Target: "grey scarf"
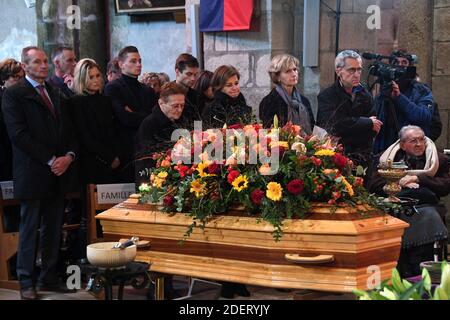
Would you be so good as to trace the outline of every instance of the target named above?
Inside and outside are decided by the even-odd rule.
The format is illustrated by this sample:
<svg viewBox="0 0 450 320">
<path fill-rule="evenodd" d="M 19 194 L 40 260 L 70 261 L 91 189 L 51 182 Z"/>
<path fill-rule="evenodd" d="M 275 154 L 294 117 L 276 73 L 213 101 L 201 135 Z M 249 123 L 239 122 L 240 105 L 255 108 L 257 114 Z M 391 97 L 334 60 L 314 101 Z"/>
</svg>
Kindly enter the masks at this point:
<svg viewBox="0 0 450 320">
<path fill-rule="evenodd" d="M 282 98 L 288 106 L 288 122 L 292 122 L 295 125 L 299 125 L 302 129 L 303 132 L 307 135 L 312 135 L 312 127 L 310 121 L 310 117 L 306 107 L 301 101 L 300 95 L 295 87 L 294 88 L 292 98 L 281 85 L 277 85 L 276 90 L 277 92 Z"/>
</svg>

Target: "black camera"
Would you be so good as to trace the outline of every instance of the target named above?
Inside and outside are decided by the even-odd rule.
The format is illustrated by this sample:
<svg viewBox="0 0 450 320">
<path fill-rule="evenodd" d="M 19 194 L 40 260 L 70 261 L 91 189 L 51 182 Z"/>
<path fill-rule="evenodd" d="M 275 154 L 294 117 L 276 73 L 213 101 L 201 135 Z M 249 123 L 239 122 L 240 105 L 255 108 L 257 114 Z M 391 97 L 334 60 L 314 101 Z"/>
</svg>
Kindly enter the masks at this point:
<svg viewBox="0 0 450 320">
<path fill-rule="evenodd" d="M 409 82 L 413 81 L 416 77 L 417 72 L 417 68 L 413 66 L 405 67 L 401 66 L 397 66 L 390 64 L 381 62 L 383 60 L 387 60 L 391 61 L 395 60 L 395 56 L 386 56 L 378 54 L 369 53 L 365 53 L 361 56 L 368 60 L 377 60 L 369 67 L 369 74 L 378 78 L 377 82 L 381 85 L 383 90 L 389 90 L 391 87 L 393 81 L 400 83 Z"/>
</svg>

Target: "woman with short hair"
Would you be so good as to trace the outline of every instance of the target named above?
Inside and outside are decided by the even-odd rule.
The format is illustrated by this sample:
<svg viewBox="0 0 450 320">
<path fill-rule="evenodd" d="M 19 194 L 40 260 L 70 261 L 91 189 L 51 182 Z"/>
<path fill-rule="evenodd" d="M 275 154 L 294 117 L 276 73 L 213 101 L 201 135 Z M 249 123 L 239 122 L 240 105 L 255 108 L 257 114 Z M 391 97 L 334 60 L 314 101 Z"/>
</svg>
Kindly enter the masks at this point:
<svg viewBox="0 0 450 320">
<path fill-rule="evenodd" d="M 252 108 L 248 106 L 245 99 L 240 90 L 240 75 L 236 67 L 223 65 L 217 68 L 212 77 L 211 84 L 214 94 L 214 99 L 210 105 L 205 107 L 202 117 L 205 123 L 207 128 L 222 128 L 225 124 L 228 126 L 236 124 L 246 124 L 251 123 L 253 119 Z"/>
<path fill-rule="evenodd" d="M 269 128 L 273 126 L 274 116 L 276 115 L 279 121 L 279 125 L 283 126 L 289 122 L 301 126 L 304 134 L 311 135 L 314 128 L 315 122 L 310 102 L 305 96 L 301 95 L 297 87 L 299 79 L 299 60 L 291 55 L 287 54 L 283 54 L 273 57 L 268 71 L 272 81 L 276 87 L 264 98 L 260 104 L 259 109 L 260 118 L 263 122 L 264 128 Z"/>
</svg>

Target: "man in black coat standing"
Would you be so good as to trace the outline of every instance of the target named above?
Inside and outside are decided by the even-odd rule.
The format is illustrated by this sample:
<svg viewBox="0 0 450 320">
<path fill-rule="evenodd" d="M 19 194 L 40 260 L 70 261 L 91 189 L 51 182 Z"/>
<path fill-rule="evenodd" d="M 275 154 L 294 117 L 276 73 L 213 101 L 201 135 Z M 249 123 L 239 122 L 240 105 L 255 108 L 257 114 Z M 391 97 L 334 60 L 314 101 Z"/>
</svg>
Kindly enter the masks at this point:
<svg viewBox="0 0 450 320">
<path fill-rule="evenodd" d="M 105 95 L 110 97 L 112 102 L 114 113 L 118 121 L 118 142 L 119 158 L 123 160 L 121 166 L 120 175 L 119 179 L 123 182 L 134 182 L 135 138 L 138 129 L 144 119 L 151 114 L 153 108 L 157 102 L 155 93 L 153 89 L 139 82 L 138 78 L 142 70 L 142 64 L 140 55 L 137 48 L 132 46 L 128 46 L 120 50 L 118 56 L 119 64 L 122 74 L 120 78 L 107 84 L 105 88 Z"/>
<path fill-rule="evenodd" d="M 318 97 L 318 103 L 317 124 L 326 130 L 329 134 L 339 138 L 349 158 L 353 160 L 356 165 L 360 165 L 365 168 L 371 168 L 371 152 L 374 138 L 380 131 L 382 124 L 375 116 L 375 112 L 371 96 L 367 90 L 361 85 L 362 59 L 358 53 L 350 50 L 347 50 L 340 53 L 336 58 L 335 65 L 338 78 L 335 84 L 321 91 Z"/>
<path fill-rule="evenodd" d="M 22 63 L 26 76 L 15 85 L 4 91 L 2 107 L 5 122 L 13 147 L 13 177 L 15 198 L 20 199 L 21 213 L 17 267 L 17 274 L 20 282 L 22 299 L 37 299 L 33 274 L 36 258 L 38 229 L 40 229 L 40 247 L 42 258 L 42 264 L 37 286 L 40 291 L 69 291 L 58 283 L 56 268 L 64 210 L 64 195 L 73 184 L 75 177 L 72 171 L 76 147 L 70 121 L 62 98 L 45 80 L 48 75 L 48 61 L 45 52 L 37 47 L 27 47 L 22 50 Z"/>
<path fill-rule="evenodd" d="M 69 47 L 62 46 L 57 48 L 52 55 L 52 61 L 54 65 L 54 75 L 48 79 L 48 83 L 53 87 L 60 90 L 60 92 L 65 98 L 69 98 L 76 95 L 70 87 L 73 85 L 74 70 L 77 62 L 74 50 Z"/>
</svg>

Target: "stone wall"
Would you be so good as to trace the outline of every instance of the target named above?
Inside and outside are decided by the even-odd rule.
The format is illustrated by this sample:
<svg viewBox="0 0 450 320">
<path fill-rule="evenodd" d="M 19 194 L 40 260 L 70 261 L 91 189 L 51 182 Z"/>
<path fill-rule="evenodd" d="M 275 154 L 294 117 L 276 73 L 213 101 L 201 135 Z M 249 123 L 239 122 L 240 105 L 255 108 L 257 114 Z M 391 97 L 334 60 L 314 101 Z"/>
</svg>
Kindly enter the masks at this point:
<svg viewBox="0 0 450 320">
<path fill-rule="evenodd" d="M 186 23 L 176 23 L 171 16 L 165 16 L 163 20 L 162 18 L 153 14 L 140 16 L 122 15 L 116 15 L 114 5 L 114 1 L 110 1 L 109 9 L 110 15 L 110 32 L 111 56 L 116 56 L 120 49 L 129 45 L 134 45 L 139 49 L 143 62 L 143 72 L 166 72 L 173 80 L 175 77 L 175 72 L 174 67 L 177 56 L 186 51 L 186 43 L 185 39 L 186 31 Z"/>
<path fill-rule="evenodd" d="M 13 58 L 20 60 L 21 51 L 23 47 L 37 44 L 36 23 L 36 14 L 34 8 L 27 8 L 24 1 L 15 1 L 13 6 L 11 0 L 0 0 L 0 60 L 7 58 Z"/>
</svg>

